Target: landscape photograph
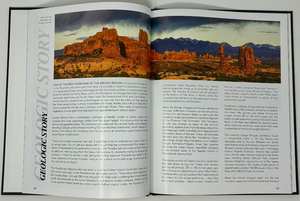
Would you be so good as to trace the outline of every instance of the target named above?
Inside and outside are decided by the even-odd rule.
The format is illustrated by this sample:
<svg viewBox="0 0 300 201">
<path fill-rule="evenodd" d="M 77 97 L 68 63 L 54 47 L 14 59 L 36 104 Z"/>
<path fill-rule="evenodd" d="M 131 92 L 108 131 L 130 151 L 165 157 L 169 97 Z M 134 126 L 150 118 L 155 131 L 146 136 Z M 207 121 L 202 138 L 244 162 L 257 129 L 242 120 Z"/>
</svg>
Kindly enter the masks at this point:
<svg viewBox="0 0 300 201">
<path fill-rule="evenodd" d="M 151 22 L 152 31 L 150 56 L 151 66 L 151 78 L 157 80 L 196 80 L 219 81 L 254 82 L 269 83 L 281 83 L 280 50 L 280 23 L 276 21 L 264 21 L 242 20 L 218 18 L 178 16 L 172 16 L 170 17 L 163 17 L 153 18 Z"/>
<path fill-rule="evenodd" d="M 150 16 L 142 13 L 132 11 L 112 10 L 100 10 L 96 11 L 90 11 L 61 14 L 55 16 L 55 38 L 54 79 L 80 78 L 101 77 L 125 77 L 144 78 L 149 79 L 151 75 L 151 70 L 149 57 L 150 53 L 150 43 L 149 36 L 151 24 Z"/>
</svg>

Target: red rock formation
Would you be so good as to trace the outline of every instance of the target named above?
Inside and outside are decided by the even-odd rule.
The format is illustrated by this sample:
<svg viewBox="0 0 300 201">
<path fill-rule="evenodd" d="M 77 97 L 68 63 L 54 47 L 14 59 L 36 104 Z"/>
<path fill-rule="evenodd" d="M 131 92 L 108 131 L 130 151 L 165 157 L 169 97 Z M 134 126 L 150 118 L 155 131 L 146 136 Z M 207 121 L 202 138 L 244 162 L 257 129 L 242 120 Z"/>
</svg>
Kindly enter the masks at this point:
<svg viewBox="0 0 300 201">
<path fill-rule="evenodd" d="M 244 68 L 245 64 L 245 60 L 244 56 L 246 47 L 244 46 L 242 46 L 238 51 L 238 66 L 241 66 L 239 67 Z"/>
<path fill-rule="evenodd" d="M 150 46 L 148 43 L 148 35 L 146 31 L 140 30 L 139 35 L 139 39 L 138 41 L 134 39 L 122 36 L 118 36 L 116 29 L 109 29 L 103 26 L 102 32 L 99 32 L 85 40 L 81 43 L 77 43 L 70 45 L 65 46 L 64 50 L 63 55 L 71 55 L 94 54 L 99 54 L 100 57 L 105 57 L 114 58 L 120 61 L 126 61 L 126 58 L 133 65 L 140 65 L 146 68 L 150 67 L 149 57 L 150 53 Z"/>
<path fill-rule="evenodd" d="M 227 58 L 226 56 L 226 60 L 232 60 L 232 58 L 230 54 Z"/>
<path fill-rule="evenodd" d="M 254 75 L 256 72 L 254 64 L 255 60 L 254 53 L 253 54 L 253 49 L 250 47 L 245 47 L 243 46 L 239 49 L 238 54 L 238 63 L 239 67 L 243 70 L 246 75 Z"/>
<path fill-rule="evenodd" d="M 173 61 L 180 60 L 192 60 L 192 54 L 186 49 L 183 51 L 178 52 L 174 51 L 170 52 L 168 51 L 164 51 L 166 52 L 162 55 L 161 55 L 157 53 L 153 50 L 150 50 L 153 52 L 150 55 L 151 59 L 154 60 L 175 60 Z"/>
<path fill-rule="evenodd" d="M 203 55 L 202 59 L 203 58 L 204 59 L 208 59 L 209 58 L 209 54 L 207 52 L 207 55 Z"/>
<path fill-rule="evenodd" d="M 218 54 L 220 55 L 224 55 L 224 46 L 222 44 L 219 48 Z"/>
<path fill-rule="evenodd" d="M 224 47 L 222 44 L 219 49 L 219 52 L 218 52 L 220 56 L 220 67 L 222 72 L 227 72 L 229 71 L 231 67 L 230 64 L 228 64 L 226 59 L 224 55 Z"/>
<path fill-rule="evenodd" d="M 185 49 L 184 51 L 184 55 L 183 53 L 181 58 L 187 60 L 185 59 L 190 60 L 192 59 L 192 54 L 187 51 L 189 50 Z"/>
<path fill-rule="evenodd" d="M 246 74 L 250 75 L 248 74 L 254 75 L 256 72 L 254 62 L 255 64 L 255 59 L 253 49 L 251 47 L 247 47 L 245 52 L 245 56 L 246 64 L 244 70 L 245 74 Z"/>
<path fill-rule="evenodd" d="M 214 59 L 216 58 L 212 55 L 209 55 L 209 59 Z"/>
<path fill-rule="evenodd" d="M 123 43 L 125 47 L 126 55 L 126 57 L 130 58 L 133 54 L 137 53 L 137 52 L 140 48 L 140 46 L 139 41 L 138 41 L 134 39 L 122 36 L 119 36 L 119 41 Z"/>
<path fill-rule="evenodd" d="M 255 64 L 261 64 L 261 62 L 258 57 L 255 62 Z"/>
<path fill-rule="evenodd" d="M 64 74 L 65 70 L 64 72 L 64 69 L 60 68 L 58 71 L 59 74 Z"/>
<path fill-rule="evenodd" d="M 81 43 L 77 43 L 70 45 L 65 46 L 63 53 L 63 55 L 75 55 L 88 54 L 92 54 L 98 51 L 103 53 L 100 55 L 105 57 L 108 56 L 115 55 L 115 57 L 120 57 L 120 50 L 118 37 L 116 29 L 108 29 L 104 27 L 102 31 L 103 32 L 98 32 L 97 34 L 86 39 Z"/>
<path fill-rule="evenodd" d="M 178 52 L 173 51 L 170 53 L 171 55 L 169 59 L 172 60 L 176 60 L 180 59 L 178 54 L 176 53 Z"/>
<path fill-rule="evenodd" d="M 146 31 L 140 30 L 139 35 L 139 40 L 140 48 L 138 49 L 138 53 L 139 51 L 141 55 L 140 60 L 140 65 L 145 66 L 147 69 L 150 68 L 150 58 L 149 60 L 150 54 L 150 45 L 148 43 L 148 35 Z"/>
<path fill-rule="evenodd" d="M 199 56 L 199 59 L 203 58 L 202 57 L 201 53 Z"/>
<path fill-rule="evenodd" d="M 163 60 L 167 60 L 170 59 L 171 55 L 169 51 L 165 51 L 163 55 Z"/>
<path fill-rule="evenodd" d="M 137 62 L 139 62 L 140 55 L 138 53 L 134 53 L 136 54 L 133 54 L 130 58 L 131 63 L 137 64 Z"/>
<path fill-rule="evenodd" d="M 163 58 L 159 56 L 161 55 L 160 54 L 156 52 L 157 51 L 151 49 L 150 52 L 150 60 L 160 60 Z"/>
<path fill-rule="evenodd" d="M 192 58 L 195 59 L 193 58 L 197 58 L 196 52 L 192 52 L 191 55 L 192 53 Z"/>
<path fill-rule="evenodd" d="M 139 37 L 139 42 L 140 46 L 144 48 L 148 48 L 149 44 L 148 43 L 148 36 L 147 32 L 146 32 L 141 29 L 140 28 Z"/>
</svg>

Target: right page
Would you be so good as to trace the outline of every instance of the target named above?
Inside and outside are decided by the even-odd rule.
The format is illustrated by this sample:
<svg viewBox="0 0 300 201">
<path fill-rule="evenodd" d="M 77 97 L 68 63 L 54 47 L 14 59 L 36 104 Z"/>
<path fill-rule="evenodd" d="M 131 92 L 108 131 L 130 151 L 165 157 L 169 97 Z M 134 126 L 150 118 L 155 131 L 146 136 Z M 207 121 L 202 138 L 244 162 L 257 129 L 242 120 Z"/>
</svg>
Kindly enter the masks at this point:
<svg viewBox="0 0 300 201">
<path fill-rule="evenodd" d="M 191 10 L 178 10 L 168 10 L 154 11 L 152 17 L 151 59 L 152 67 L 152 121 L 152 192 L 159 194 L 180 194 L 184 195 L 207 194 L 254 194 L 277 193 L 290 194 L 293 190 L 292 158 L 294 158 L 293 138 L 291 101 L 292 93 L 291 83 L 292 75 L 289 16 L 285 13 L 257 13 Z"/>
</svg>

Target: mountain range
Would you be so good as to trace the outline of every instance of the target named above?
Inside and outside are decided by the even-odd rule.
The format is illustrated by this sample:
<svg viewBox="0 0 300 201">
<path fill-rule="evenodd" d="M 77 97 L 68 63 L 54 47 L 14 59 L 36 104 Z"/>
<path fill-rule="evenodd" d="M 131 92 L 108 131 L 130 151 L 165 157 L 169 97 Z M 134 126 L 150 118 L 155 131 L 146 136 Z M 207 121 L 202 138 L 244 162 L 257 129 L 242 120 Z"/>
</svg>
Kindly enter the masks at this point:
<svg viewBox="0 0 300 201">
<path fill-rule="evenodd" d="M 151 44 L 151 49 L 152 49 L 161 54 L 162 54 L 166 51 L 175 51 L 177 52 L 186 49 L 190 52 L 196 52 L 197 56 L 207 54 L 207 53 L 211 55 L 218 56 L 218 53 L 220 45 L 224 45 L 224 52 L 225 56 L 230 55 L 234 58 L 237 58 L 238 51 L 241 46 L 232 47 L 229 43 L 225 42 L 219 43 L 199 40 L 187 38 L 181 38 L 175 39 L 171 37 L 170 38 L 158 39 L 154 40 Z M 262 60 L 279 61 L 280 55 L 280 46 L 275 46 L 268 44 L 255 44 L 251 42 L 246 43 L 242 46 L 250 47 L 253 49 L 255 57 L 259 57 Z"/>
</svg>

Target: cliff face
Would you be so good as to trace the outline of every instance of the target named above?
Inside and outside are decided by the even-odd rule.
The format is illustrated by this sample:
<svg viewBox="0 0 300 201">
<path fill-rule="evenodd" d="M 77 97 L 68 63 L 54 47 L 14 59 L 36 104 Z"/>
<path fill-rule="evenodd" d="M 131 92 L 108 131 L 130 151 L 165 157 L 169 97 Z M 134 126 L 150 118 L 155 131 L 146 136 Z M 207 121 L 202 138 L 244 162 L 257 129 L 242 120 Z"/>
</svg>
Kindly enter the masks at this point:
<svg viewBox="0 0 300 201">
<path fill-rule="evenodd" d="M 138 53 L 140 53 L 140 56 L 139 61 L 142 66 L 145 66 L 150 67 L 150 58 L 149 60 L 150 52 L 150 45 L 148 43 L 148 35 L 146 31 L 140 30 L 139 35 L 139 48 Z"/>
<path fill-rule="evenodd" d="M 102 32 L 98 32 L 97 34 L 86 39 L 83 42 L 65 46 L 63 53 L 63 55 L 75 55 L 98 54 L 102 57 L 110 58 L 114 58 L 121 61 L 128 60 L 131 64 L 136 65 L 141 65 L 146 67 L 150 66 L 149 58 L 150 50 L 150 46 L 148 43 L 148 35 L 146 31 L 140 30 L 139 37 L 139 41 L 128 37 L 118 36 L 116 29 L 110 29 L 103 27 Z"/>
<path fill-rule="evenodd" d="M 77 43 L 70 45 L 65 46 L 64 50 L 63 55 L 74 55 L 91 54 L 95 53 L 98 49 L 102 51 L 102 56 L 106 57 L 112 55 L 120 56 L 120 52 L 119 41 L 116 29 L 108 29 L 104 27 L 102 30 L 102 32 L 98 32 L 97 34 L 86 39 L 81 43 Z"/>
</svg>

